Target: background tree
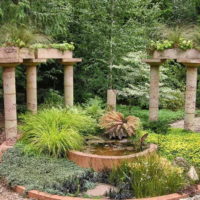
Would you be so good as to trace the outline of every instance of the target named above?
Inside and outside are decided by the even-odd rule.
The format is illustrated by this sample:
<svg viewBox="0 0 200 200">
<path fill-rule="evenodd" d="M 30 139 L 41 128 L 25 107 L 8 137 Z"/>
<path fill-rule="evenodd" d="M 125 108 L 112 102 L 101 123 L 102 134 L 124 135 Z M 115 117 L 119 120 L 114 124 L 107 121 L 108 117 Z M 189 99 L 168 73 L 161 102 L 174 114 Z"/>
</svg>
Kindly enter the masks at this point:
<svg viewBox="0 0 200 200">
<path fill-rule="evenodd" d="M 155 24 L 157 24 L 159 13 L 159 8 L 157 4 L 153 5 L 151 0 L 126 0 L 122 1 L 118 0 L 95 0 L 91 2 L 90 0 L 86 0 L 82 1 L 71 1 L 73 9 L 73 19 L 69 29 L 71 30 L 71 39 L 77 46 L 75 53 L 78 57 L 83 57 L 84 61 L 76 69 L 76 74 L 81 74 L 76 76 L 76 81 L 82 84 L 76 85 L 76 99 L 83 100 L 95 95 L 105 96 L 108 86 L 111 85 L 116 88 L 117 77 L 112 69 L 112 66 L 120 63 L 122 57 L 131 51 L 144 50 L 149 39 L 153 36 L 154 32 Z M 82 93 L 80 87 L 84 87 L 84 93 Z"/>
</svg>

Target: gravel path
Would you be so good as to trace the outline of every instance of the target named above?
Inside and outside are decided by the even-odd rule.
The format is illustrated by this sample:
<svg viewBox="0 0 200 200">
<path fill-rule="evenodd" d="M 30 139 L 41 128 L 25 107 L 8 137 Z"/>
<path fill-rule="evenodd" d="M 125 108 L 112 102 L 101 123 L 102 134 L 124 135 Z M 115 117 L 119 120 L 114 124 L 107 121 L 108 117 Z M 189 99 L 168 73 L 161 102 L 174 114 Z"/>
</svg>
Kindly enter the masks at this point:
<svg viewBox="0 0 200 200">
<path fill-rule="evenodd" d="M 200 195 L 196 195 L 196 196 L 184 199 L 179 199 L 182 200 L 200 200 Z"/>
<path fill-rule="evenodd" d="M 184 120 L 180 120 L 178 121 L 177 121 L 171 124 L 171 127 L 176 128 L 184 128 Z M 195 118 L 194 124 L 195 128 L 194 131 L 196 132 L 200 132 L 200 117 L 196 117 L 198 118 Z"/>
<path fill-rule="evenodd" d="M 0 184 L 0 200 L 29 200 L 31 199 L 24 198 L 13 192 L 9 190 L 5 187 L 4 188 L 3 184 Z"/>
</svg>

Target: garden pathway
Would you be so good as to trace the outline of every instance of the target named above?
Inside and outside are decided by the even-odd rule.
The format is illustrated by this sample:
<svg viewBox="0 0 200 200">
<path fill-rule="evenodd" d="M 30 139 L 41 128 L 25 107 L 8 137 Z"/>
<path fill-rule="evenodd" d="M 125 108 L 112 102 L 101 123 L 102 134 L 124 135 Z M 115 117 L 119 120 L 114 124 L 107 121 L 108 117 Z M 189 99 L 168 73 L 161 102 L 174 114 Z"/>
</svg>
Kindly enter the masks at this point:
<svg viewBox="0 0 200 200">
<path fill-rule="evenodd" d="M 171 124 L 171 127 L 176 128 L 184 128 L 184 120 L 180 120 L 178 121 L 177 121 Z M 195 130 L 193 131 L 197 132 L 200 132 L 200 117 L 196 117 L 198 118 L 195 118 Z"/>
<path fill-rule="evenodd" d="M 9 190 L 5 187 L 4 186 L 4 185 L 0 183 L 0 200 L 29 200 L 31 199 L 24 198 L 20 196 L 16 193 L 13 192 Z"/>
</svg>

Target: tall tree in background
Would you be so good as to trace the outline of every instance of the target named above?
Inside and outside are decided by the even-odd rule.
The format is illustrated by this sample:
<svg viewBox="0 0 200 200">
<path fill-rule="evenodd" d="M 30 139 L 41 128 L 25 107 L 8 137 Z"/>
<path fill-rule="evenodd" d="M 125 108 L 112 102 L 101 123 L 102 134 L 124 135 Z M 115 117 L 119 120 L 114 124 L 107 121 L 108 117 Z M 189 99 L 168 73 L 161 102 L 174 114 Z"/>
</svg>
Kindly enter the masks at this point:
<svg viewBox="0 0 200 200">
<path fill-rule="evenodd" d="M 68 35 L 68 23 L 71 19 L 71 6 L 69 2 L 65 0 L 9 0 L 0 0 L 0 25 L 7 24 L 23 25 L 29 28 L 33 28 L 40 32 L 57 38 L 61 35 Z"/>
<path fill-rule="evenodd" d="M 95 94 L 103 96 L 110 85 L 116 88 L 117 78 L 114 72 L 113 65 L 117 64 L 121 62 L 121 58 L 129 52 L 144 49 L 150 37 L 153 35 L 155 26 L 157 24 L 157 20 L 160 13 L 159 8 L 157 4 L 153 4 L 151 0 L 123 0 L 125 1 L 117 0 L 95 0 L 91 2 L 90 0 L 70 0 L 73 8 L 73 19 L 70 28 L 72 41 L 76 44 L 78 44 L 76 50 L 76 55 L 84 58 L 84 62 L 76 68 L 76 73 L 78 73 L 77 80 L 80 84 L 76 86 L 77 99 L 87 99 Z M 80 93 L 81 87 L 85 88 L 84 93 Z"/>
</svg>

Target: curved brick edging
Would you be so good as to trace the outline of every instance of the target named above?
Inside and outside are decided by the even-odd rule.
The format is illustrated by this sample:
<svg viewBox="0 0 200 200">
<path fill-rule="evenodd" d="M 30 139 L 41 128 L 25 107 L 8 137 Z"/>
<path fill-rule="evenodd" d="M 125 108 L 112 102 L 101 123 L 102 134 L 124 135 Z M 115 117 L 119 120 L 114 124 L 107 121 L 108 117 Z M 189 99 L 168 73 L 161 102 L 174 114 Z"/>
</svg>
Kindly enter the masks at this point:
<svg viewBox="0 0 200 200">
<path fill-rule="evenodd" d="M 68 156 L 68 159 L 72 161 L 81 167 L 86 168 L 91 168 L 96 171 L 100 171 L 104 169 L 110 169 L 114 167 L 118 166 L 124 161 L 130 161 L 134 159 L 135 158 L 143 156 L 157 151 L 157 145 L 154 144 L 150 144 L 150 147 L 147 149 L 141 152 L 123 156 L 104 156 L 92 154 L 85 153 L 77 151 L 70 151 L 67 156 Z"/>
<path fill-rule="evenodd" d="M 75 197 L 65 196 L 53 195 L 48 193 L 42 192 L 36 190 L 26 191 L 26 188 L 22 186 L 17 186 L 12 189 L 18 194 L 23 195 L 27 193 L 27 197 L 30 198 L 38 200 L 93 200 L 88 198 Z M 200 185 L 196 185 L 196 190 L 191 192 L 181 194 L 175 193 L 167 195 L 155 197 L 148 198 L 132 199 L 128 199 L 131 200 L 178 200 L 182 198 L 186 198 L 190 196 L 192 194 L 200 193 Z M 1 160 L 3 153 L 7 150 L 11 148 L 14 144 L 14 142 L 12 141 L 6 141 L 0 145 L 0 160 Z M 101 200 L 110 200 L 106 198 L 102 199 L 98 199 Z M 157 146 L 155 144 L 156 148 L 157 150 Z M 143 153 L 142 151 L 141 153 Z"/>
<path fill-rule="evenodd" d="M 93 200 L 88 198 L 75 197 L 63 196 L 53 195 L 43 192 L 41 192 L 36 190 L 32 190 L 27 193 L 27 197 L 39 200 Z M 128 199 L 131 200 L 178 200 L 182 198 L 186 198 L 190 196 L 192 194 L 194 194 L 194 190 L 193 192 L 180 194 L 176 193 L 171 194 L 157 197 L 148 198 L 132 199 Z M 21 195 L 24 195 L 25 191 L 25 187 L 21 186 L 16 186 L 14 189 L 14 191 Z M 197 185 L 197 189 L 196 189 L 195 193 L 200 193 L 200 185 Z M 98 199 L 101 200 L 109 200 L 105 198 L 103 199 Z"/>
</svg>

